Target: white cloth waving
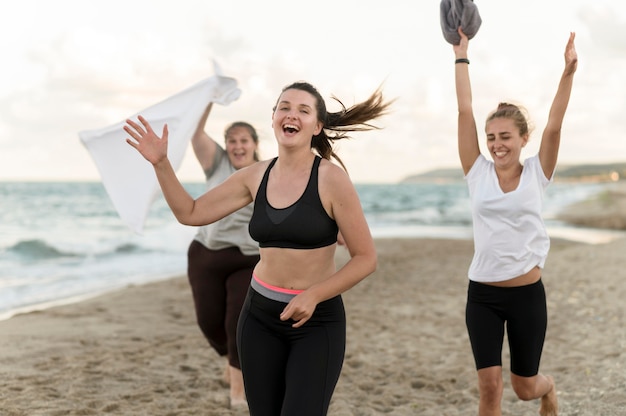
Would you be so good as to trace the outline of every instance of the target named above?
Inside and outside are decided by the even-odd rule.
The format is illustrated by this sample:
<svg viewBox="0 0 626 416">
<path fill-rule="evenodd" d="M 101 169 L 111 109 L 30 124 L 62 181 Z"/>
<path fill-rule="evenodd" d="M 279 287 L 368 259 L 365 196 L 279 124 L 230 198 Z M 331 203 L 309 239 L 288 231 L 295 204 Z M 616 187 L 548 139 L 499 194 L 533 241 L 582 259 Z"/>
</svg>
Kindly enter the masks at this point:
<svg viewBox="0 0 626 416">
<path fill-rule="evenodd" d="M 151 205 L 160 192 L 157 179 L 152 166 L 134 149 L 126 143 L 127 134 L 123 129 L 126 120 L 103 128 L 78 132 L 79 138 L 90 154 L 100 174 L 103 185 L 120 217 L 134 232 L 141 233 Z M 150 122 L 155 132 L 161 132 L 165 123 L 168 125 L 169 134 L 168 143 L 168 157 L 175 171 L 180 167 L 191 138 L 209 102 L 226 105 L 238 99 L 241 93 L 236 80 L 222 75 L 218 65 L 214 62 L 216 74 L 158 103 L 143 110 L 128 118 L 135 119 L 140 114 Z"/>
</svg>

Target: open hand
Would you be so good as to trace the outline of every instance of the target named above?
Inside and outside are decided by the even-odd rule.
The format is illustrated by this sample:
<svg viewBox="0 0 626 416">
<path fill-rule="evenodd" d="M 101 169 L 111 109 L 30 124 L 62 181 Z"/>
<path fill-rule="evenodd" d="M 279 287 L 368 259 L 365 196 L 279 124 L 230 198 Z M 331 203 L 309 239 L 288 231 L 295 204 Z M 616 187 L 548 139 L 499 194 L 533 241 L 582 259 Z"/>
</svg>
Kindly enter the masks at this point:
<svg viewBox="0 0 626 416">
<path fill-rule="evenodd" d="M 167 158 L 168 131 L 167 124 L 164 125 L 161 139 L 157 136 L 150 125 L 144 117 L 139 114 L 138 119 L 141 125 L 129 119 L 126 120 L 126 124 L 123 128 L 134 140 L 127 138 L 126 142 L 140 152 L 144 158 L 154 165 Z"/>
<path fill-rule="evenodd" d="M 568 42 L 566 46 L 564 57 L 565 57 L 565 66 L 568 73 L 572 73 L 576 71 L 577 67 L 577 63 L 578 59 L 577 54 L 575 47 L 574 41 L 575 37 L 575 33 L 571 32 Z"/>
</svg>

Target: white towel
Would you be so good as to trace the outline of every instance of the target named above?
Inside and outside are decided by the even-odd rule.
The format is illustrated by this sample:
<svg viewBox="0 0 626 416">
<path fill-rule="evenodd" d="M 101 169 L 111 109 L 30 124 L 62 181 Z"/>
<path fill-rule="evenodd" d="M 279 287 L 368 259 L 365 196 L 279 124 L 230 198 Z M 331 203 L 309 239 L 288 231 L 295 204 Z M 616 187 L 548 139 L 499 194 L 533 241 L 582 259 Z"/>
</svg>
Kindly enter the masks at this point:
<svg viewBox="0 0 626 416">
<path fill-rule="evenodd" d="M 143 158 L 139 152 L 126 143 L 127 134 L 123 129 L 125 120 L 103 128 L 78 132 L 79 138 L 90 154 L 100 174 L 103 185 L 120 217 L 134 232 L 141 234 L 150 207 L 160 192 L 153 166 Z M 238 99 L 241 93 L 236 80 L 222 75 L 219 66 L 215 63 L 216 75 L 208 78 L 158 103 L 143 110 L 128 118 L 135 119 L 140 114 L 149 121 L 155 132 L 160 133 L 167 122 L 169 130 L 168 149 L 168 157 L 175 171 L 180 167 L 191 138 L 209 102 L 226 105 Z"/>
</svg>

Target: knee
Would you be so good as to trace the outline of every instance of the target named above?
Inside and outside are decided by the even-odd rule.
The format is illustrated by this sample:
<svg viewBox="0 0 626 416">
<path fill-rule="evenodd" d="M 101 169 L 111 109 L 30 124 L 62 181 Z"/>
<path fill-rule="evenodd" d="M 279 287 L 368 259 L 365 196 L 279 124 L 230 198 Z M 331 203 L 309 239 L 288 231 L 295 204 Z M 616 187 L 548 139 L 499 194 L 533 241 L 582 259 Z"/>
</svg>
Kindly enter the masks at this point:
<svg viewBox="0 0 626 416">
<path fill-rule="evenodd" d="M 503 391 L 503 382 L 501 377 L 482 377 L 479 381 L 479 386 L 480 394 L 481 398 L 487 402 L 499 403 L 502 397 Z"/>
<path fill-rule="evenodd" d="M 513 377 L 511 381 L 512 381 L 512 387 L 515 393 L 519 399 L 525 401 L 529 401 L 537 398 L 535 392 L 535 385 L 534 378 L 532 377 L 527 378 Z"/>
</svg>

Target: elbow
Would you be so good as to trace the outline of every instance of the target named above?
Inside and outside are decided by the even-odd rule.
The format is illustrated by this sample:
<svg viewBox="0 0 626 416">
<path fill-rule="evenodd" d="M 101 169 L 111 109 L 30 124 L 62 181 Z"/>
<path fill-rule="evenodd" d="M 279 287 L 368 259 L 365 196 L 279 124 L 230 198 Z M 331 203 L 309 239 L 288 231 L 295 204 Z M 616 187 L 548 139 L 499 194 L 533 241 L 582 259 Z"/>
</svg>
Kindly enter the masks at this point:
<svg viewBox="0 0 626 416">
<path fill-rule="evenodd" d="M 177 221 L 181 224 L 187 226 L 199 226 L 204 225 L 206 224 L 201 224 L 196 220 L 194 220 L 193 216 L 188 213 L 173 212 L 174 215 Z"/>
<path fill-rule="evenodd" d="M 199 227 L 211 224 L 212 223 L 216 221 L 201 221 L 195 220 L 189 217 L 183 217 L 185 218 L 180 217 L 176 217 L 179 223 L 186 226 Z"/>
<path fill-rule="evenodd" d="M 188 226 L 198 226 L 198 224 L 195 224 L 191 221 L 190 221 L 183 219 L 178 219 L 178 222 L 183 225 Z"/>
<path fill-rule="evenodd" d="M 201 226 L 206 225 L 215 221 L 208 221 L 204 215 L 201 215 L 201 211 L 197 206 L 195 200 L 191 205 L 184 207 L 176 207 L 176 209 L 170 205 L 170 207 L 174 216 L 179 223 L 186 226 Z"/>
<path fill-rule="evenodd" d="M 180 224 L 187 226 L 194 226 L 193 222 L 187 217 L 185 216 L 175 215 L 175 217 Z"/>
<path fill-rule="evenodd" d="M 368 275 L 374 273 L 378 268 L 378 258 L 376 253 L 373 253 L 370 257 L 369 263 L 368 274 Z"/>
<path fill-rule="evenodd" d="M 377 270 L 378 266 L 378 260 L 376 252 L 371 253 L 367 253 L 355 254 L 351 255 L 351 261 L 359 265 L 356 267 L 360 270 L 359 274 L 360 276 L 359 280 L 361 280 L 372 274 Z"/>
</svg>

